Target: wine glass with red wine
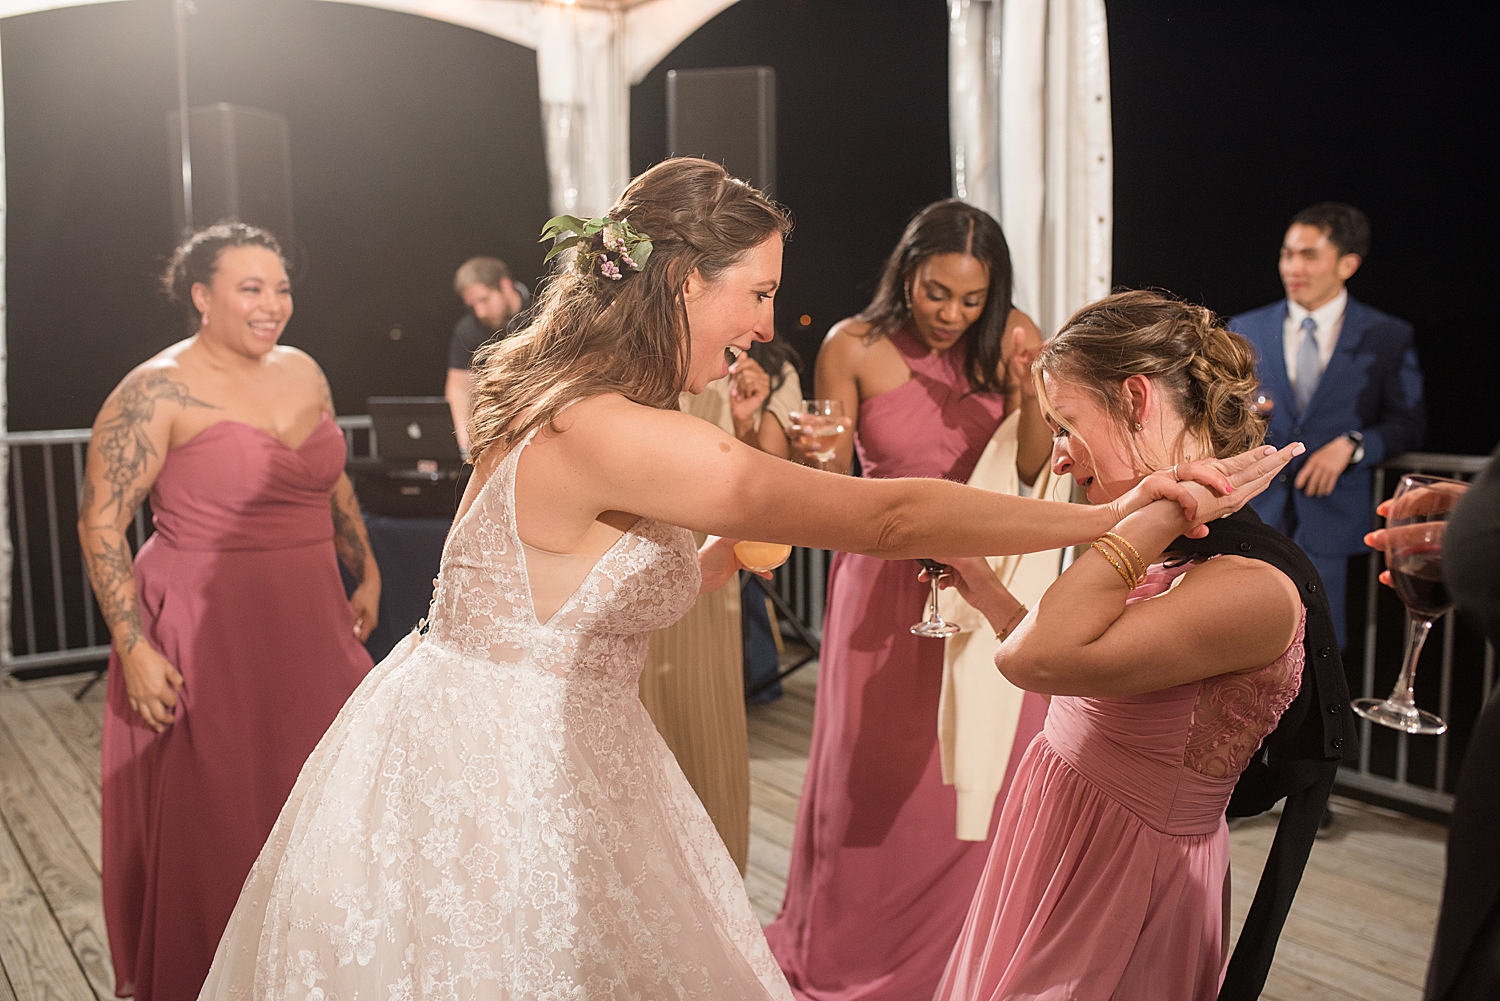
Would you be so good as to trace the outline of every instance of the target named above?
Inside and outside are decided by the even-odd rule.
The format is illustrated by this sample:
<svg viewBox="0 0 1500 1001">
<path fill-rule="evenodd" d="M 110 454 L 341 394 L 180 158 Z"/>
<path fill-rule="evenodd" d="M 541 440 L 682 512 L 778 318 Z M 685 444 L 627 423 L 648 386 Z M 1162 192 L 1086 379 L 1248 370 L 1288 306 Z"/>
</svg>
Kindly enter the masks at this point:
<svg viewBox="0 0 1500 1001">
<path fill-rule="evenodd" d="M 1446 614 L 1453 606 L 1442 576 L 1442 543 L 1449 515 L 1469 486 L 1465 482 L 1415 474 L 1404 476 L 1393 497 L 1387 522 L 1387 565 L 1396 592 L 1408 609 L 1408 634 L 1404 662 L 1391 696 L 1385 699 L 1355 699 L 1351 705 L 1361 717 L 1412 734 L 1442 734 L 1448 727 L 1438 715 L 1416 708 L 1414 697 L 1414 679 L 1417 662 L 1434 619 Z"/>
<path fill-rule="evenodd" d="M 942 617 L 938 606 L 939 590 L 938 579 L 951 570 L 948 566 L 937 561 L 923 558 L 916 561 L 927 571 L 931 584 L 931 599 L 923 621 L 910 627 L 910 632 L 921 637 L 943 638 L 961 632 L 961 627 L 947 622 Z"/>
</svg>

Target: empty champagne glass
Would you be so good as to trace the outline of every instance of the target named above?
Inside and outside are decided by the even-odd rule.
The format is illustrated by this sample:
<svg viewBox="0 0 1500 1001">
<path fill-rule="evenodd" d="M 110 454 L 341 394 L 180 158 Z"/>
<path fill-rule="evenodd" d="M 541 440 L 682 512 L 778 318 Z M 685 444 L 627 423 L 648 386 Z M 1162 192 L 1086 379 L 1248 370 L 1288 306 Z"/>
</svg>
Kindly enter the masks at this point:
<svg viewBox="0 0 1500 1001">
<path fill-rule="evenodd" d="M 938 603 L 939 595 L 938 579 L 951 569 L 946 565 L 934 560 L 924 558 L 916 560 L 929 575 L 931 587 L 931 595 L 926 614 L 923 621 L 910 627 L 910 633 L 923 637 L 942 638 L 961 632 L 961 628 L 954 624 L 946 622 L 941 615 Z"/>
<path fill-rule="evenodd" d="M 826 469 L 826 463 L 834 457 L 839 436 L 847 429 L 843 403 L 839 400 L 802 400 L 799 409 L 790 414 L 795 431 L 810 437 L 816 442 L 814 454 L 818 461 L 820 469 Z"/>
<path fill-rule="evenodd" d="M 1438 715 L 1416 708 L 1414 697 L 1414 677 L 1418 660 L 1433 620 L 1447 613 L 1453 605 L 1442 576 L 1442 545 L 1448 516 L 1469 486 L 1466 482 L 1421 475 L 1405 475 L 1392 498 L 1387 525 L 1387 565 L 1396 592 L 1408 609 L 1408 633 L 1404 662 L 1392 693 L 1387 699 L 1361 698 L 1351 704 L 1360 717 L 1412 734 L 1442 734 L 1447 725 Z"/>
</svg>

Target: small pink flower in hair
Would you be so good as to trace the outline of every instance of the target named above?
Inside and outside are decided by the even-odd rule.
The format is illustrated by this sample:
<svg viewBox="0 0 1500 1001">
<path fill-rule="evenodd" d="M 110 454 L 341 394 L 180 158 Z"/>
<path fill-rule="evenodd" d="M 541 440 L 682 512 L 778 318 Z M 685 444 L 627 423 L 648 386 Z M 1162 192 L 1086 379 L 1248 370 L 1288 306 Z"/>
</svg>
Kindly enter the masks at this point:
<svg viewBox="0 0 1500 1001">
<path fill-rule="evenodd" d="M 640 267 L 629 254 L 622 250 L 619 255 L 622 263 L 631 271 L 639 271 Z"/>
<path fill-rule="evenodd" d="M 618 266 L 614 263 L 601 255 L 597 258 L 599 262 L 598 266 L 600 273 L 612 280 L 620 280 L 622 276 Z"/>
</svg>

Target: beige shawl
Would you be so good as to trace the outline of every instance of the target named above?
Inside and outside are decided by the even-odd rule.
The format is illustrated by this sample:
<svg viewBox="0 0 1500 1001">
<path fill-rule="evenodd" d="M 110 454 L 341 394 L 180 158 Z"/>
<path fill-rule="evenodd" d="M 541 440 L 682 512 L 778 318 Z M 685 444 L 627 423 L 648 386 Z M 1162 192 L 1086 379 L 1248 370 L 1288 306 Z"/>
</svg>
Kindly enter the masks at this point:
<svg viewBox="0 0 1500 1001">
<path fill-rule="evenodd" d="M 957 787 L 957 837 L 961 840 L 986 840 L 995 801 L 1009 766 L 1024 693 L 1013 685 L 995 668 L 994 657 L 999 647 L 994 628 L 951 587 L 943 591 L 939 606 L 944 618 L 963 627 L 964 631 L 945 640 L 944 671 L 938 718 L 943 782 Z M 1018 445 L 1019 411 L 1004 420 L 984 450 L 968 482 L 971 486 L 1014 495 L 1021 491 L 1015 464 Z M 991 557 L 988 561 L 1007 588 L 1022 603 L 1032 608 L 1060 571 L 1061 549 L 1019 556 Z M 1030 496 L 1066 502 L 1071 499 L 1073 481 L 1070 476 L 1057 477 L 1046 467 L 1032 488 Z"/>
</svg>

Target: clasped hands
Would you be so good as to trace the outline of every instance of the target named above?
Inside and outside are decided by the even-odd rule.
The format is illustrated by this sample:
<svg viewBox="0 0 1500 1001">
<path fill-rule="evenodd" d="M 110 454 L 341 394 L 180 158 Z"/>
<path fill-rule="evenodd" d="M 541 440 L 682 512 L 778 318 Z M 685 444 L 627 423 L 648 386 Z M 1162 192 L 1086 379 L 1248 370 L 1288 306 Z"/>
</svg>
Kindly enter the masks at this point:
<svg viewBox="0 0 1500 1001">
<path fill-rule="evenodd" d="M 1304 444 L 1297 442 L 1280 449 L 1262 445 L 1226 459 L 1210 459 L 1179 463 L 1174 467 L 1147 475 L 1130 491 L 1107 504 L 1116 525 L 1128 515 L 1159 501 L 1170 501 L 1178 507 L 1173 515 L 1181 524 L 1180 534 L 1199 539 L 1208 533 L 1207 523 L 1235 512 L 1264 489 L 1292 458 L 1305 452 Z M 987 561 L 980 557 L 954 558 L 933 557 L 951 567 L 955 573 L 941 578 L 939 587 L 958 587 L 961 595 L 973 604 L 972 589 L 986 586 L 995 579 Z M 929 579 L 924 570 L 919 579 Z"/>
</svg>

